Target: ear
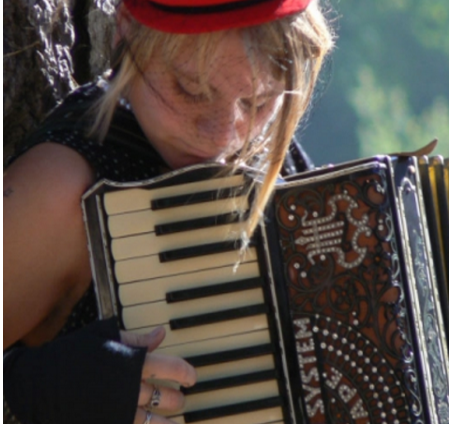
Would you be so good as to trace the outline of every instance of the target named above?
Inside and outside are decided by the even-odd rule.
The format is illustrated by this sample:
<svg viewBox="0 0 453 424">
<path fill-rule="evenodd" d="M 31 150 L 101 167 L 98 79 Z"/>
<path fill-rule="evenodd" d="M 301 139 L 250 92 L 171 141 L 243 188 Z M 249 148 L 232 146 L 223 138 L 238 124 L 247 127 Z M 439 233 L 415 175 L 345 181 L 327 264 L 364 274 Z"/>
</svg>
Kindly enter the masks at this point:
<svg viewBox="0 0 453 424">
<path fill-rule="evenodd" d="M 117 8 L 116 15 L 116 30 L 113 39 L 113 47 L 116 47 L 119 41 L 126 37 L 129 32 L 132 20 L 132 18 L 129 12 L 122 2 Z"/>
</svg>

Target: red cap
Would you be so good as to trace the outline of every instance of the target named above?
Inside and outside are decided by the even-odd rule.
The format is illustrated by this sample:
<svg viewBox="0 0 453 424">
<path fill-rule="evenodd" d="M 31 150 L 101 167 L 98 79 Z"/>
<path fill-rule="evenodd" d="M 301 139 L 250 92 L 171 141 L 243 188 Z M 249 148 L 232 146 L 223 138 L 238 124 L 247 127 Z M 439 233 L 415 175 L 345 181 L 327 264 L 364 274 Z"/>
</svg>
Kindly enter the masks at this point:
<svg viewBox="0 0 453 424">
<path fill-rule="evenodd" d="M 271 21 L 302 11 L 307 7 L 311 0 L 187 0 L 123 0 L 125 5 L 134 18 L 143 25 L 165 32 L 187 34 L 203 33 L 262 24 Z"/>
</svg>

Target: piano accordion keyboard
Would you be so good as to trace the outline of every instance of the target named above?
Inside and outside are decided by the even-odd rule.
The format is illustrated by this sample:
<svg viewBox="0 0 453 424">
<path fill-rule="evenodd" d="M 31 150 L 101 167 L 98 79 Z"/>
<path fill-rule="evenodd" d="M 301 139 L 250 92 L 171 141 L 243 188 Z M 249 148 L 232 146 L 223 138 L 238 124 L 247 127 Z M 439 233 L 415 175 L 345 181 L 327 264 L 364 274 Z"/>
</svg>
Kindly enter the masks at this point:
<svg viewBox="0 0 453 424">
<path fill-rule="evenodd" d="M 254 247 L 250 247 L 240 256 L 238 240 L 243 229 L 242 217 L 248 208 L 248 194 L 241 192 L 243 183 L 243 175 L 219 179 L 223 187 L 216 185 L 212 194 L 212 182 L 206 181 L 153 190 L 135 189 L 105 193 L 104 198 L 114 275 L 117 285 L 120 319 L 125 329 L 142 333 L 148 332 L 162 324 L 168 334 L 157 351 L 164 353 L 184 357 L 197 368 L 198 381 L 194 388 L 186 389 L 186 403 L 183 411 L 177 414 L 163 413 L 179 424 L 198 422 L 205 424 L 243 424 L 285 423 L 283 414 L 268 320 L 269 311 L 263 296 L 263 284 Z M 241 193 L 230 198 L 230 190 Z M 217 195 L 218 188 L 226 188 Z M 203 200 L 214 196 L 209 202 Z"/>
</svg>

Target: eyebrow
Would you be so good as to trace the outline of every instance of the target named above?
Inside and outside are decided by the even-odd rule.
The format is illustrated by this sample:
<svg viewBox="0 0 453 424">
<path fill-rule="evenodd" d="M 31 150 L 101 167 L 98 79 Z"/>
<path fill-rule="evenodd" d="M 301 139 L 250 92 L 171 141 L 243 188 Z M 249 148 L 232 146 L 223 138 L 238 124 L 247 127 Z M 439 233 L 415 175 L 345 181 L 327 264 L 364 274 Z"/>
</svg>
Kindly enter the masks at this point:
<svg viewBox="0 0 453 424">
<path fill-rule="evenodd" d="M 191 83 L 198 84 L 200 83 L 199 78 L 181 71 L 176 68 L 173 68 L 173 71 L 177 78 L 182 78 L 187 80 Z M 282 92 L 280 92 L 274 89 L 269 90 L 261 93 L 257 95 L 256 96 L 256 100 L 260 99 L 270 98 L 276 95 L 278 95 L 283 94 L 283 90 Z M 218 93 L 218 89 L 210 85 L 208 85 L 209 89 L 214 93 Z"/>
</svg>

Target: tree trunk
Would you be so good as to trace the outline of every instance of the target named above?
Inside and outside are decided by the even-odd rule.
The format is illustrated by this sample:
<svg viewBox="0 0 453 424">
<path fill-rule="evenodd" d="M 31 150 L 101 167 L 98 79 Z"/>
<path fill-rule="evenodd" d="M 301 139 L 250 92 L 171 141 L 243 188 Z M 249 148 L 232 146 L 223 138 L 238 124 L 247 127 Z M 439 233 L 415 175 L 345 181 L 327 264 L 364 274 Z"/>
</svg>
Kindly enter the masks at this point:
<svg viewBox="0 0 453 424">
<path fill-rule="evenodd" d="M 20 141 L 42 121 L 46 114 L 72 90 L 93 78 L 108 68 L 110 52 L 110 42 L 112 34 L 112 18 L 114 9 L 112 0 L 5 0 L 3 4 L 4 48 L 3 64 L 4 68 L 4 159 L 8 158 Z"/>
</svg>

